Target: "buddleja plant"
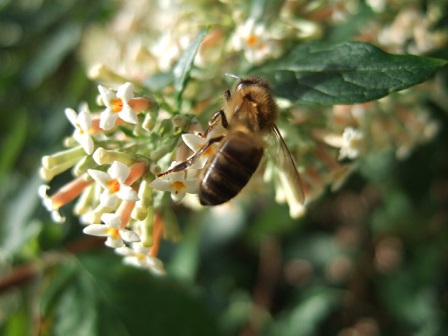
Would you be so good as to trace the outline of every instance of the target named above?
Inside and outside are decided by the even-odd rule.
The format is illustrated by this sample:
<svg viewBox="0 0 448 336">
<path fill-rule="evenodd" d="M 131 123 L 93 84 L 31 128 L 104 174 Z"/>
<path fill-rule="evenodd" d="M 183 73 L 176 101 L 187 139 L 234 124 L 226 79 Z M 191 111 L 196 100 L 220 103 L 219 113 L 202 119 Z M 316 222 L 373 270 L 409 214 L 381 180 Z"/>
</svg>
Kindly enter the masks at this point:
<svg viewBox="0 0 448 336">
<path fill-rule="evenodd" d="M 200 93 L 205 83 L 195 64 L 201 45 L 207 51 L 207 39 L 214 37 L 212 32 L 204 28 L 190 44 L 173 68 L 153 75 L 141 82 L 130 82 L 104 68 L 98 69 L 96 78 L 108 84 L 98 86 L 100 106 L 92 108 L 83 103 L 77 112 L 68 107 L 65 114 L 74 127 L 74 134 L 65 140 L 66 149 L 43 158 L 41 176 L 48 181 L 71 168 L 75 179 L 58 190 L 53 190 L 47 185 L 41 186 L 40 193 L 46 206 L 56 221 L 64 221 L 60 208 L 72 201 L 76 201 L 75 212 L 85 226 L 84 233 L 107 237 L 105 244 L 124 256 L 125 262 L 148 269 L 158 274 L 164 273 L 163 264 L 157 257 L 161 238 L 177 240 L 179 233 L 164 216 L 175 201 L 198 210 L 200 207 L 195 196 L 204 167 L 216 151 L 216 147 L 204 152 L 199 162 L 178 172 L 156 177 L 159 173 L 186 159 L 200 149 L 207 141 L 202 135 L 213 107 L 218 107 L 222 92 L 206 91 L 207 97 Z M 322 42 L 298 43 L 279 55 L 269 55 L 269 41 L 259 41 L 267 37 L 253 29 L 243 40 L 249 46 L 259 44 L 253 51 L 256 56 L 246 56 L 252 63 L 236 66 L 231 71 L 242 77 L 249 75 L 262 76 L 270 82 L 281 111 L 278 126 L 293 155 L 302 177 L 306 203 L 299 204 L 288 192 L 288 187 L 275 173 L 275 158 L 268 158 L 254 177 L 249 190 L 272 184 L 275 190 L 275 199 L 279 202 L 288 202 L 291 217 L 304 216 L 308 204 L 316 200 L 328 184 L 335 191 L 348 175 L 356 169 L 357 158 L 376 148 L 377 131 L 387 137 L 388 130 L 375 124 L 384 120 L 370 122 L 377 117 L 381 104 L 371 102 L 422 82 L 447 63 L 443 60 L 407 55 L 391 55 L 367 43 L 355 42 L 333 43 Z M 412 124 L 402 126 L 430 138 L 438 128 L 426 120 L 414 120 Z M 307 110 L 304 105 L 344 105 L 332 113 Z M 249 200 L 258 196 L 245 190 L 240 197 Z M 207 104 L 195 104 L 194 92 Z M 357 112 L 347 105 L 357 106 Z"/>
</svg>

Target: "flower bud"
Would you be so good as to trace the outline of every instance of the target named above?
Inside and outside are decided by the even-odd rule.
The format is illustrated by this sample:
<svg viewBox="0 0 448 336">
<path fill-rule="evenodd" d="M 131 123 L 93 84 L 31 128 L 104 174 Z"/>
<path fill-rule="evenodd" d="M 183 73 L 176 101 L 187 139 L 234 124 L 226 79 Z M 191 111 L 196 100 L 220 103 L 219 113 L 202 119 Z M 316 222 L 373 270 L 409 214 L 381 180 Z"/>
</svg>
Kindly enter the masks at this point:
<svg viewBox="0 0 448 336">
<path fill-rule="evenodd" d="M 115 161 L 118 161 L 128 166 L 135 162 L 135 158 L 131 155 L 123 152 L 119 152 L 114 150 L 107 150 L 101 147 L 99 147 L 93 154 L 93 158 L 98 165 L 111 164 Z"/>
</svg>

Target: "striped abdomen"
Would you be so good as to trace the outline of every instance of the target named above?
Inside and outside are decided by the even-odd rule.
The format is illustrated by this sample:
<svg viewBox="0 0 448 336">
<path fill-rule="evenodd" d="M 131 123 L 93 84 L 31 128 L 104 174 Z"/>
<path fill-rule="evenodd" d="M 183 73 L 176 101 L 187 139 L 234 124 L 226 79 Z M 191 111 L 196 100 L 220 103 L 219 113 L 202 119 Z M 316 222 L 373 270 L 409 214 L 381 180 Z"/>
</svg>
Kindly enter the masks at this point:
<svg viewBox="0 0 448 336">
<path fill-rule="evenodd" d="M 263 154 L 263 148 L 260 140 L 251 134 L 239 131 L 235 131 L 228 134 L 224 139 L 218 151 L 206 167 L 204 175 L 199 187 L 199 197 L 201 205 L 218 205 L 226 202 L 236 196 L 248 182 L 256 170 L 259 164 Z"/>
</svg>

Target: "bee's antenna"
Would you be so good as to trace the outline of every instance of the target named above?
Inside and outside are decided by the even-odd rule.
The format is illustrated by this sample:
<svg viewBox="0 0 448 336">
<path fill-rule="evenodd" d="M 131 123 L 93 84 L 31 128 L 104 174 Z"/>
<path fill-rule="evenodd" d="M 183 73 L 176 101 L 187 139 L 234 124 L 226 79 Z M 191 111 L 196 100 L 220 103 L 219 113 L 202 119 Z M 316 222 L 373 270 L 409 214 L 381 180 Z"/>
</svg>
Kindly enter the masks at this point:
<svg viewBox="0 0 448 336">
<path fill-rule="evenodd" d="M 241 79 L 241 77 L 236 75 L 237 74 L 230 73 L 226 73 L 223 75 L 227 76 L 237 79 Z"/>
</svg>

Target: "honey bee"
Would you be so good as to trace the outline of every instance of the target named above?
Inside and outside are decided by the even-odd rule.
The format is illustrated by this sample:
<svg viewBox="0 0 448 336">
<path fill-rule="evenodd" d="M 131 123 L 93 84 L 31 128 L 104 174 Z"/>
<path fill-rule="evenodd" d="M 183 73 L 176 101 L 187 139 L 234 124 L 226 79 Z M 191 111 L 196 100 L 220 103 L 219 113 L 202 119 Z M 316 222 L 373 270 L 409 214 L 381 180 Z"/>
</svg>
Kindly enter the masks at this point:
<svg viewBox="0 0 448 336">
<path fill-rule="evenodd" d="M 204 168 L 199 187 L 199 200 L 202 205 L 211 206 L 220 205 L 234 198 L 247 184 L 257 169 L 263 156 L 266 147 L 265 136 L 271 134 L 274 141 L 273 146 L 277 147 L 276 154 L 277 166 L 286 175 L 297 202 L 304 204 L 304 195 L 300 177 L 292 157 L 275 123 L 278 117 L 278 109 L 268 82 L 262 78 L 254 76 L 240 79 L 232 90 L 224 91 L 224 103 L 222 109 L 216 112 L 211 119 L 208 127 L 202 137 L 208 140 L 203 147 L 187 159 L 165 172 L 158 174 L 159 177 L 173 172 L 182 171 L 198 161 L 201 156 L 214 144 L 218 144 L 218 148 L 213 157 L 209 160 Z M 217 135 L 211 134 L 219 125 L 225 130 Z"/>
</svg>

